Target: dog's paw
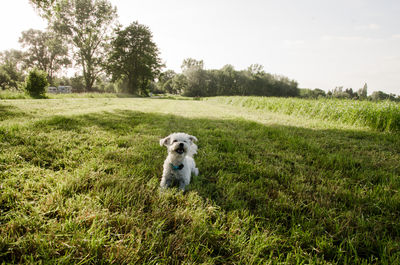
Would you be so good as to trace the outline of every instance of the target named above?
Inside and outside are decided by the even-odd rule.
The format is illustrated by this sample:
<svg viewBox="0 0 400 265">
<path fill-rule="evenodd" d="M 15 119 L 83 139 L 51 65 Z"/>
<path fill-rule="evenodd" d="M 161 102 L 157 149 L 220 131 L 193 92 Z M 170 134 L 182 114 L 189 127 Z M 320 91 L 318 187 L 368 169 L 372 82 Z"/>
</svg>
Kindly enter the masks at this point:
<svg viewBox="0 0 400 265">
<path fill-rule="evenodd" d="M 199 175 L 199 171 L 198 168 L 194 168 L 193 172 L 195 176 L 198 176 Z"/>
</svg>

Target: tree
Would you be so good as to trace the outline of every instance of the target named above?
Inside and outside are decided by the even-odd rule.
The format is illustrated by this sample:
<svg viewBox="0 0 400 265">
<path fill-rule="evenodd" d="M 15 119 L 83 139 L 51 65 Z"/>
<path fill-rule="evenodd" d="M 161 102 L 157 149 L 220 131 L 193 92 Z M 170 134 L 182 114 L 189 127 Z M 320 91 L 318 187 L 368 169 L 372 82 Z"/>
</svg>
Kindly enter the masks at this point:
<svg viewBox="0 0 400 265">
<path fill-rule="evenodd" d="M 350 98 L 350 95 L 344 91 L 343 90 L 343 86 L 338 86 L 337 88 L 336 86 L 332 92 L 332 97 L 336 98 L 347 99 L 345 98 Z"/>
<path fill-rule="evenodd" d="M 157 80 L 163 84 L 169 81 L 169 80 L 173 80 L 171 79 L 176 75 L 175 71 L 171 70 L 167 70 L 161 73 L 160 74 L 158 78 L 159 79 Z"/>
<path fill-rule="evenodd" d="M 349 98 L 354 99 L 354 98 L 357 99 L 358 95 L 355 91 L 354 93 L 352 88 L 348 88 L 345 90 L 345 94 L 346 92 L 349 96 Z"/>
<path fill-rule="evenodd" d="M 199 60 L 199 61 L 195 59 L 191 58 L 187 58 L 186 60 L 185 58 L 181 66 L 182 73 L 184 73 L 189 70 L 203 70 L 204 68 L 204 64 L 203 60 Z"/>
<path fill-rule="evenodd" d="M 186 58 L 181 65 L 182 73 L 185 77 L 186 85 L 183 89 L 183 95 L 192 97 L 197 96 L 202 96 L 206 95 L 207 83 L 207 75 L 204 69 L 204 65 L 203 60 L 198 60 L 191 58 Z"/>
<path fill-rule="evenodd" d="M 181 74 L 177 74 L 172 80 L 172 89 L 173 93 L 180 94 L 182 94 L 186 88 L 188 84 L 188 81 L 185 75 Z"/>
<path fill-rule="evenodd" d="M 86 90 L 91 90 L 97 78 L 103 69 L 107 52 L 107 45 L 110 39 L 111 31 L 116 22 L 117 14 L 116 10 L 108 0 L 58 0 L 51 6 L 55 6 L 55 13 L 48 18 L 53 29 L 67 38 L 74 46 L 74 56 L 77 63 L 81 66 L 85 82 Z"/>
<path fill-rule="evenodd" d="M 57 0 L 28 0 L 41 17 L 45 18 L 49 19 L 48 18 L 52 17 L 57 9 Z"/>
<path fill-rule="evenodd" d="M 4 90 L 9 88 L 12 81 L 10 77 L 6 71 L 5 71 L 3 67 L 0 67 L 0 89 Z"/>
<path fill-rule="evenodd" d="M 108 61 L 107 71 L 112 75 L 114 81 L 121 79 L 126 79 L 128 84 L 128 91 L 131 93 L 147 94 L 147 90 L 150 84 L 159 73 L 162 66 L 157 46 L 152 40 L 152 34 L 148 27 L 137 22 L 134 22 L 124 29 L 116 29 L 116 37 L 111 43 L 111 52 Z"/>
<path fill-rule="evenodd" d="M 218 84 L 216 90 L 216 94 L 219 95 L 232 95 L 237 94 L 236 91 L 237 78 L 236 77 L 237 73 L 234 68 L 233 66 L 228 64 L 224 66 L 220 69 L 216 75 L 218 76 Z"/>
<path fill-rule="evenodd" d="M 73 88 L 75 92 L 84 92 L 85 88 L 85 84 L 84 77 L 75 73 L 75 75 L 74 76 L 70 78 L 70 83 Z"/>
<path fill-rule="evenodd" d="M 362 100 L 367 99 L 367 83 L 365 83 L 362 89 L 361 87 L 357 92 L 358 98 Z"/>
<path fill-rule="evenodd" d="M 7 84 L 7 88 L 13 88 L 18 89 L 19 85 L 23 82 L 23 78 L 24 64 L 23 65 L 24 57 L 24 53 L 18 50 L 10 49 L 12 50 L 7 50 L 3 52 L 0 52 L 0 63 L 2 70 L 3 73 L 6 73 L 9 78 Z"/>
<path fill-rule="evenodd" d="M 47 31 L 45 32 L 38 30 L 31 29 L 23 32 L 19 41 L 22 45 L 22 46 L 27 48 L 25 61 L 28 67 L 35 67 L 48 73 L 49 83 L 53 84 L 54 74 L 62 68 L 71 64 L 71 62 L 68 58 L 68 48 L 62 38 L 54 32 Z"/>
<path fill-rule="evenodd" d="M 249 69 L 247 69 L 250 74 L 254 76 L 261 76 L 265 74 L 264 67 L 262 65 L 256 64 L 252 64 L 247 68 Z"/>
<path fill-rule="evenodd" d="M 176 94 L 172 85 L 172 80 L 176 74 L 173 70 L 167 70 L 163 72 L 158 76 L 157 85 L 156 83 L 158 91 L 166 92 Z"/>
<path fill-rule="evenodd" d="M 29 94 L 30 95 L 34 97 L 43 97 L 49 84 L 47 80 L 47 73 L 37 69 L 35 68 L 31 70 L 26 78 L 25 85 L 25 89 Z"/>
<path fill-rule="evenodd" d="M 56 2 L 56 0 L 30 0 L 30 3 L 39 10 L 44 12 L 45 11 L 51 12 L 50 11 L 54 6 Z"/>
<path fill-rule="evenodd" d="M 375 101 L 381 100 L 385 100 L 390 99 L 390 95 L 381 91 L 375 91 L 371 94 L 370 98 Z"/>
</svg>

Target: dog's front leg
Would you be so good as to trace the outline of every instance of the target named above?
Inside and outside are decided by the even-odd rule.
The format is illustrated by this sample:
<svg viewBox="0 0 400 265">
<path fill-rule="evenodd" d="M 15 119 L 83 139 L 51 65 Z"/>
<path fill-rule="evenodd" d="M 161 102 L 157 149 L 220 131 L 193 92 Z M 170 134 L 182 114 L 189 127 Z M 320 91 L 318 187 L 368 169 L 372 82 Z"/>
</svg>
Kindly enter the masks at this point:
<svg viewBox="0 0 400 265">
<path fill-rule="evenodd" d="M 160 185 L 162 189 L 163 188 L 169 188 L 167 187 L 171 186 L 172 182 L 171 173 L 169 170 L 164 167 L 163 173 Z"/>
<path fill-rule="evenodd" d="M 180 180 L 179 183 L 179 189 L 183 191 L 185 191 L 186 182 L 184 180 Z"/>
<path fill-rule="evenodd" d="M 163 188 L 168 188 L 171 184 L 172 180 L 171 179 L 166 177 L 167 176 L 163 176 L 161 180 L 160 187 Z"/>
</svg>

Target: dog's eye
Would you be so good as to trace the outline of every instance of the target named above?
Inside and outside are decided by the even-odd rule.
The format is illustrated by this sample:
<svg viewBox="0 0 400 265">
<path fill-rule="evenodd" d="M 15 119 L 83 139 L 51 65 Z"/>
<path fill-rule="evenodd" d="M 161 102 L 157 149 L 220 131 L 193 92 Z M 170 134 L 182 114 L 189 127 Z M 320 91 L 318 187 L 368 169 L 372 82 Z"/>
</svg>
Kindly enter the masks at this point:
<svg viewBox="0 0 400 265">
<path fill-rule="evenodd" d="M 177 140 L 173 140 L 173 143 L 177 142 Z"/>
</svg>

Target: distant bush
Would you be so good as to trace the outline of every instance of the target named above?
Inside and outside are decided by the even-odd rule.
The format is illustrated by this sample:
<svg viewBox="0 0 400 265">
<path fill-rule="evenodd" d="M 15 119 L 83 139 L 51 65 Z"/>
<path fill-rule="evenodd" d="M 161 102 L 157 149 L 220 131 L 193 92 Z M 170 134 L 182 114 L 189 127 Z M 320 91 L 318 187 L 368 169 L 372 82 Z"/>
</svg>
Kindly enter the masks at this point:
<svg viewBox="0 0 400 265">
<path fill-rule="evenodd" d="M 37 69 L 35 68 L 31 70 L 26 78 L 25 83 L 25 89 L 28 94 L 33 97 L 40 97 L 44 96 L 46 92 L 46 88 L 47 88 L 49 84 L 47 78 L 47 73 Z"/>
<path fill-rule="evenodd" d="M 317 88 L 313 90 L 311 89 L 299 89 L 299 93 L 298 97 L 302 98 L 315 99 L 326 97 L 326 92 L 320 89 Z"/>
</svg>

